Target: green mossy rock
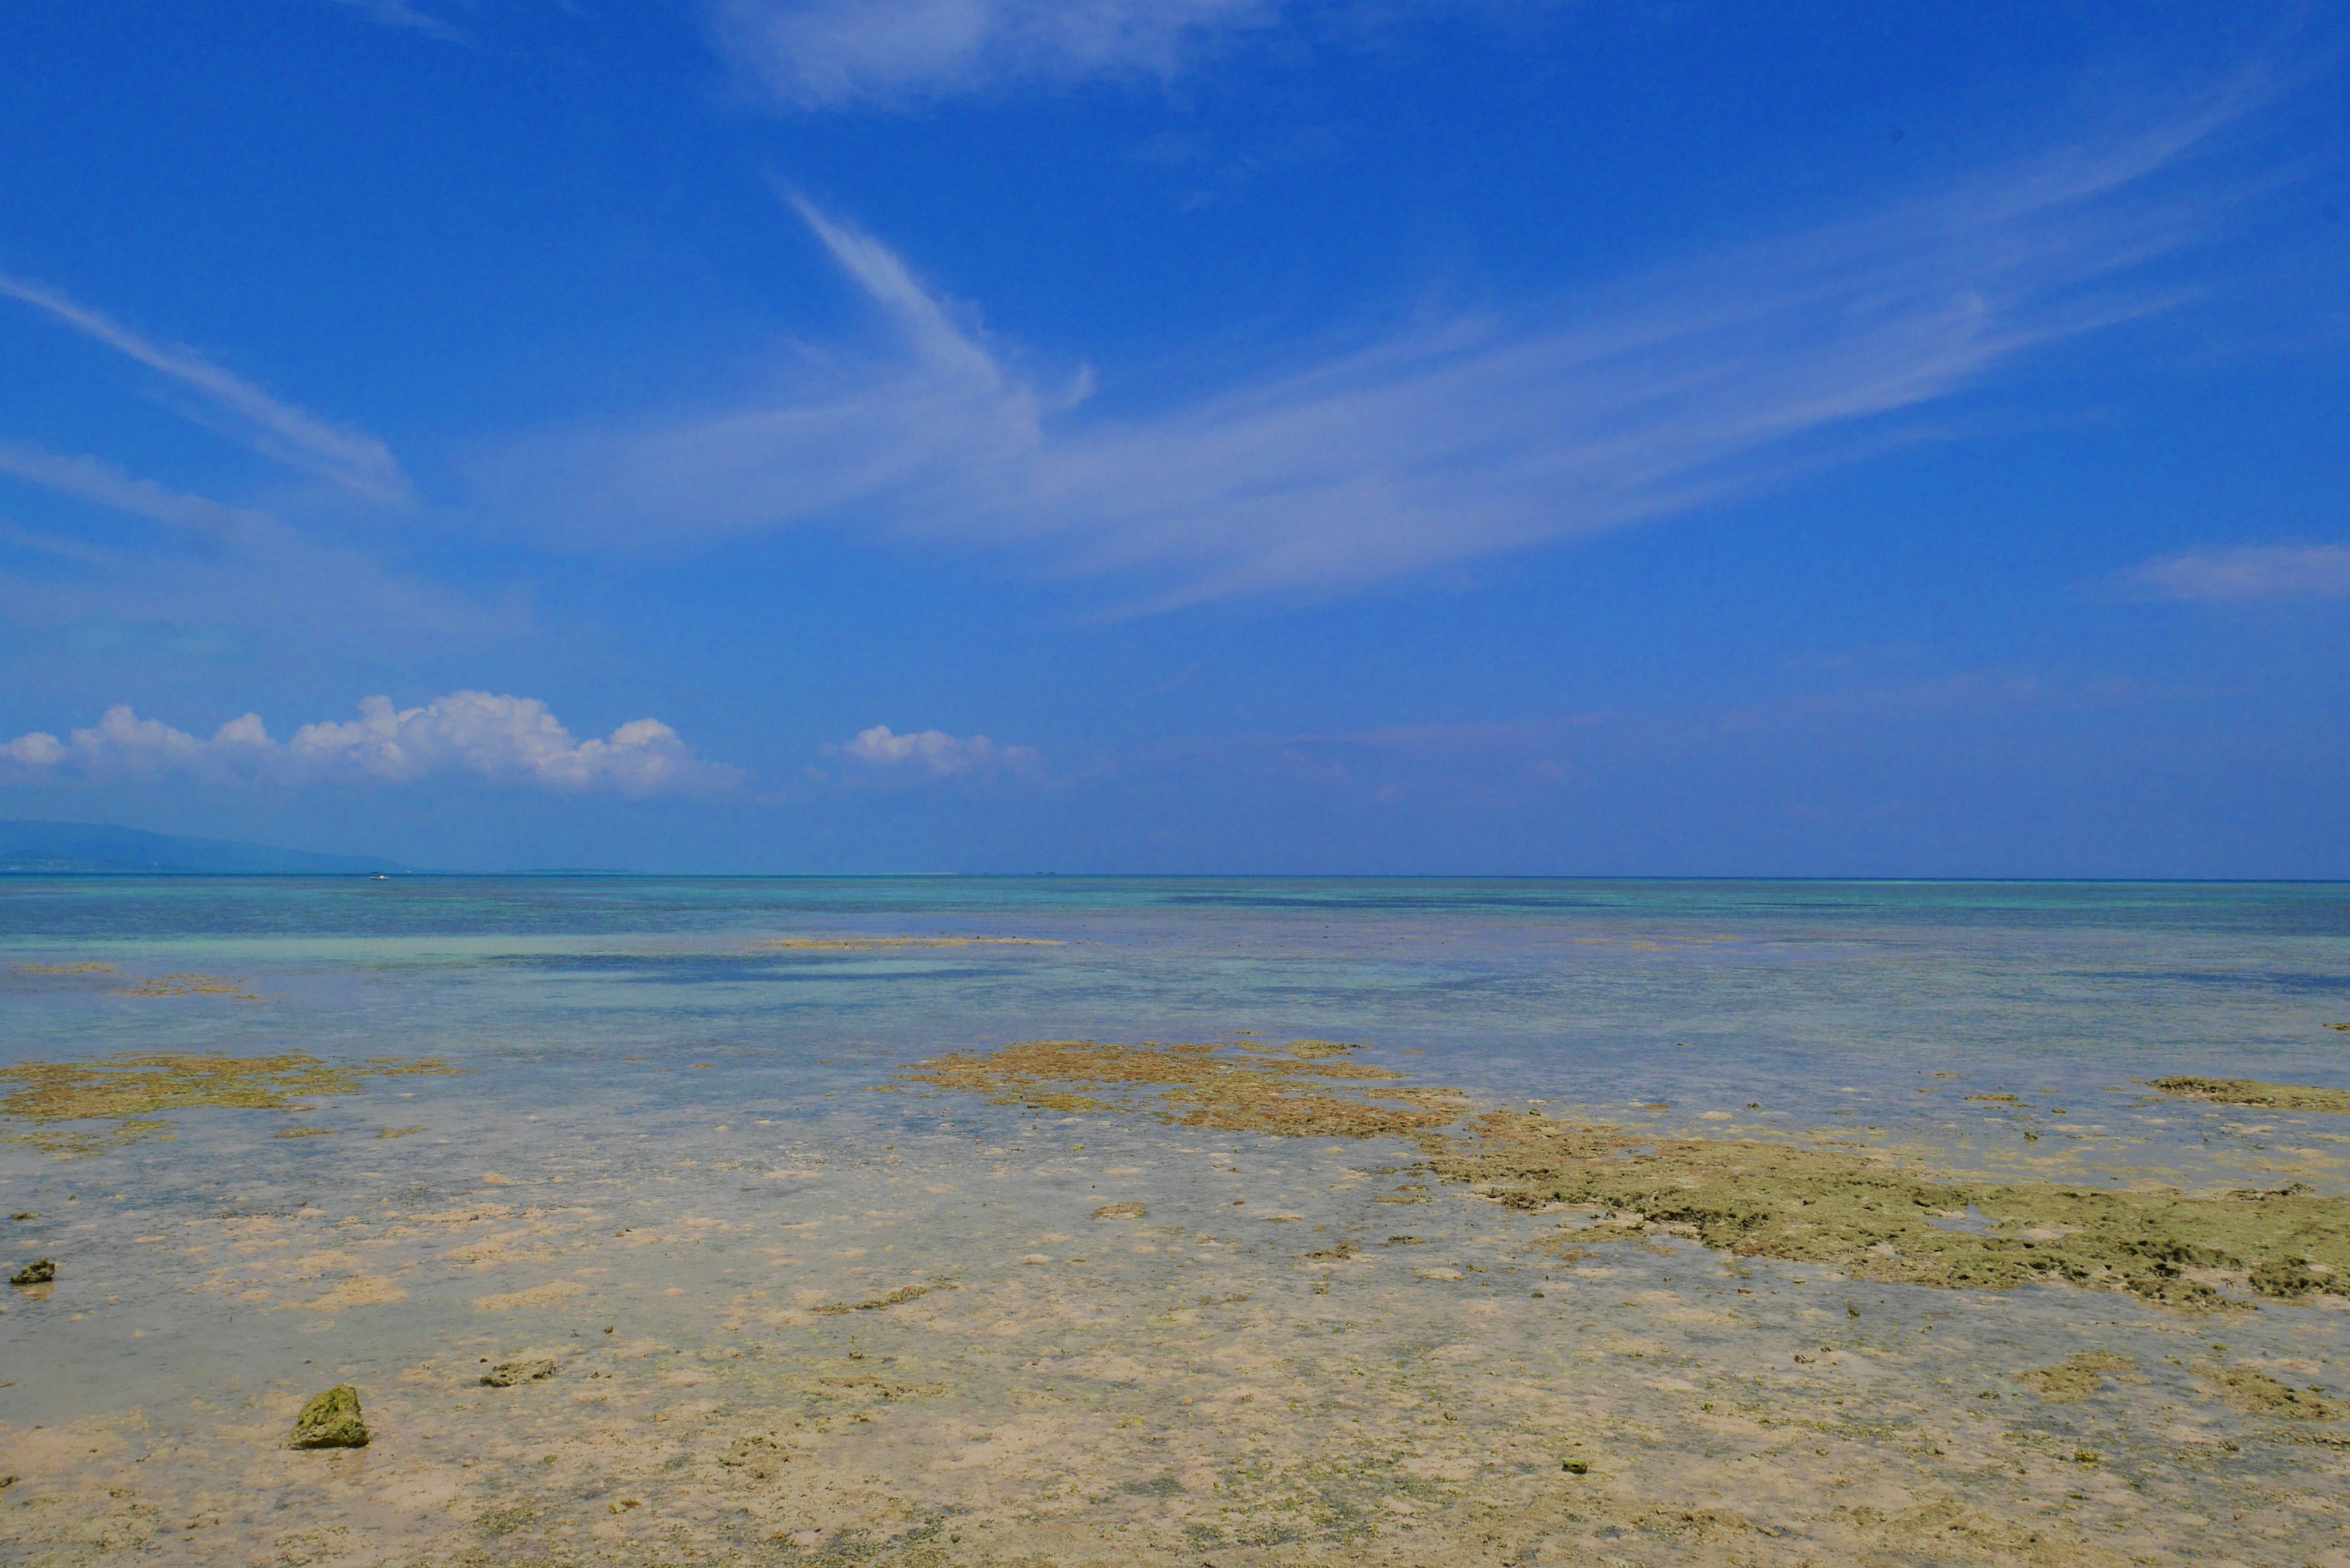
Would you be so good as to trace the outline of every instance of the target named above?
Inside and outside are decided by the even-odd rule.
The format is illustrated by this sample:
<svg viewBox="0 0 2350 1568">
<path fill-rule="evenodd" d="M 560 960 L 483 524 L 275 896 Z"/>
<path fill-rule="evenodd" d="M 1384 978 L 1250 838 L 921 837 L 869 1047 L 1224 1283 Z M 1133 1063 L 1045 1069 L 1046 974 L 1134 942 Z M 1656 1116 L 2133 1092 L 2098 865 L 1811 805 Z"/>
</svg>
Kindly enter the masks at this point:
<svg viewBox="0 0 2350 1568">
<path fill-rule="evenodd" d="M 338 1385 L 309 1399 L 297 1417 L 287 1447 L 298 1449 L 365 1447 L 370 1437 L 362 1418 L 358 1391 L 352 1385 Z"/>
<path fill-rule="evenodd" d="M 12 1276 L 9 1282 L 16 1286 L 29 1286 L 54 1282 L 56 1275 L 56 1267 L 51 1260 L 43 1258 L 26 1265 Z"/>
</svg>

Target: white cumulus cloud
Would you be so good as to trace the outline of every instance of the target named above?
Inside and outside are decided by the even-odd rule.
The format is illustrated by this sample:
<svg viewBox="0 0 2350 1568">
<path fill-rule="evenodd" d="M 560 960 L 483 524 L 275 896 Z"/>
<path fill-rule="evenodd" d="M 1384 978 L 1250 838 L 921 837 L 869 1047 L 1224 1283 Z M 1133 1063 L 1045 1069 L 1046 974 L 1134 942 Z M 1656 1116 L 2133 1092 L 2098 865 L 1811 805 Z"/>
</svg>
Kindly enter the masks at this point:
<svg viewBox="0 0 2350 1568">
<path fill-rule="evenodd" d="M 92 727 L 72 730 L 65 740 L 36 731 L 0 744 L 0 778 L 18 782 L 67 775 L 93 778 L 173 774 L 219 782 L 260 781 L 296 784 L 368 779 L 403 784 L 448 774 L 570 793 L 608 791 L 632 796 L 712 793 L 739 782 L 738 770 L 697 759 L 671 726 L 653 719 L 636 719 L 600 739 L 577 740 L 539 700 L 466 691 L 403 710 L 381 695 L 362 700 L 358 720 L 307 724 L 280 744 L 255 713 L 231 720 L 205 740 L 117 704 Z"/>
<path fill-rule="evenodd" d="M 2350 597 L 2350 545 L 2271 545 L 2183 552 L 2142 563 L 2119 574 L 2117 583 L 2133 597 L 2216 603 Z"/>
<path fill-rule="evenodd" d="M 983 734 L 959 738 L 935 729 L 899 735 L 883 724 L 861 732 L 851 741 L 826 747 L 827 753 L 878 769 L 907 768 L 941 776 L 981 774 L 1002 771 L 1026 772 L 1034 769 L 1039 755 L 1033 748 L 1000 745 Z"/>
</svg>

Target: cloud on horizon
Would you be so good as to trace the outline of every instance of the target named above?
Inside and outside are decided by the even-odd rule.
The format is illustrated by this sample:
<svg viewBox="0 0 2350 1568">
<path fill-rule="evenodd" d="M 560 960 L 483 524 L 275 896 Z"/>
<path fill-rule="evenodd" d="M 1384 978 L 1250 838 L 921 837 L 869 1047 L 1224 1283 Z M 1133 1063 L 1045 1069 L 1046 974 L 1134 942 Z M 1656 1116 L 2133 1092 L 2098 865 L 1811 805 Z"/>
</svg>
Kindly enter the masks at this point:
<svg viewBox="0 0 2350 1568">
<path fill-rule="evenodd" d="M 721 793 L 742 781 L 739 769 L 698 760 L 671 727 L 649 717 L 620 725 L 608 738 L 578 741 L 539 701 L 463 690 L 402 711 L 382 695 L 361 700 L 359 720 L 306 724 L 283 744 L 271 739 L 260 717 L 250 712 L 229 722 L 206 741 L 117 704 L 92 727 L 72 730 L 65 740 L 36 731 L 0 743 L 0 784 L 178 775 L 215 783 L 260 782 L 296 784 L 362 781 L 405 784 L 452 774 L 570 794 L 607 791 L 632 797 Z"/>
<path fill-rule="evenodd" d="M 2289 600 L 2350 598 L 2350 545 L 2271 545 L 2228 547 L 2178 553 L 2145 562 L 2118 573 L 2113 582 L 2126 597 L 2147 600 L 2212 603 L 2248 603 Z"/>
<path fill-rule="evenodd" d="M 1252 594 L 1340 592 L 1727 502 L 1917 433 L 1891 421 L 1970 389 L 2029 352 L 2175 305 L 2183 294 L 2146 282 L 2140 269 L 2210 237 L 2225 201 L 2161 185 L 2262 95 L 2246 87 L 2189 119 L 2123 141 L 2069 150 L 1943 194 L 1595 291 L 1544 315 L 1462 314 L 1399 329 L 1366 347 L 1155 410 L 1100 413 L 1089 373 L 1054 387 L 879 241 L 800 202 L 813 234 L 893 330 L 894 348 L 813 356 L 784 399 L 632 428 L 555 432 L 510 443 L 476 467 L 486 501 L 554 544 L 577 548 L 671 546 L 824 522 L 913 540 L 1019 552 L 1049 576 L 1119 578 L 1140 610 Z"/>
</svg>

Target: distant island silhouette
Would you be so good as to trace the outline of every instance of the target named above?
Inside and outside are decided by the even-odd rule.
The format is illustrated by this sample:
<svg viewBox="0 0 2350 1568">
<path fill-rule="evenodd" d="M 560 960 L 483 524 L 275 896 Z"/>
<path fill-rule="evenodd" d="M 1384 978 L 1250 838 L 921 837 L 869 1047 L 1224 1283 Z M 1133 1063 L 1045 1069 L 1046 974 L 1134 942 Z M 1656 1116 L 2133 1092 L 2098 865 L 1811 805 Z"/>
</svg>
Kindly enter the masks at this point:
<svg viewBox="0 0 2350 1568">
<path fill-rule="evenodd" d="M 412 868 L 379 857 L 324 854 L 256 844 L 169 836 L 112 825 L 36 820 L 0 820 L 0 875 L 368 875 L 402 872 Z"/>
</svg>

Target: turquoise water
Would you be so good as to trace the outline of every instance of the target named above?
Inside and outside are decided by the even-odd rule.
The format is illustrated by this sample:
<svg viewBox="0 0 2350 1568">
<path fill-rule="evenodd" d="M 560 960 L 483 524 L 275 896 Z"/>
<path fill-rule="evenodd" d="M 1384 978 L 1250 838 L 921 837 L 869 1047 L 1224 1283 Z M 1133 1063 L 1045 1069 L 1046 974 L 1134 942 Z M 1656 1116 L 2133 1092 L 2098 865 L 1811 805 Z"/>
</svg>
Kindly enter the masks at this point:
<svg viewBox="0 0 2350 1568">
<path fill-rule="evenodd" d="M 2350 1020 L 2350 887 L 1029 879 L 21 880 L 0 885 L 0 982 L 9 1021 L 0 1062 L 91 1055 L 127 1048 L 442 1056 L 539 1100 L 629 1096 L 669 1106 L 756 1091 L 790 1100 L 871 1082 L 907 1059 L 1020 1038 L 1194 1039 L 1242 1032 L 1357 1040 L 1387 1052 L 1419 1052 L 1421 1074 L 1476 1093 L 1607 1107 L 1666 1103 L 1692 1113 L 1761 1102 L 1796 1119 L 1856 1116 L 1903 1137 L 1937 1137 L 1948 1096 L 1918 1096 L 1920 1073 L 1956 1072 L 1969 1088 L 2058 1096 L 2113 1112 L 2112 1088 L 2176 1072 L 2350 1087 L 2350 1037 L 2324 1025 Z M 118 981 L 12 974 L 16 964 L 110 961 L 124 973 L 199 972 L 242 980 L 265 1006 L 118 996 Z M 849 952 L 749 949 L 760 938 L 903 935 L 1023 937 L 1066 946 Z M 721 1064 L 715 1080 L 653 1073 L 681 1055 Z"/>
<path fill-rule="evenodd" d="M 282 1550 L 288 1508 L 324 1519 L 310 1560 L 366 1560 L 365 1538 L 437 1562 L 469 1551 L 770 1552 L 951 1552 L 921 1521 L 970 1520 L 973 1552 L 1050 1527 L 1076 1562 L 1118 1530 L 1235 1552 L 1402 1550 L 1508 1491 L 1494 1457 L 1545 1421 L 1677 1471 L 1734 1399 L 1786 1399 L 1783 1340 L 1825 1337 L 1869 1374 L 1804 1418 L 1941 1432 L 1936 1447 L 1871 1449 L 1862 1478 L 1922 1498 L 1943 1458 L 1976 1454 L 1972 1500 L 2012 1526 L 2039 1506 L 2012 1445 L 2097 1444 L 2115 1490 L 2106 1532 L 2162 1557 L 2201 1538 L 2129 1499 L 2168 1496 L 2182 1519 L 2220 1472 L 2257 1509 L 2333 1484 L 2334 1448 L 2258 1446 L 2178 1367 L 2203 1324 L 2110 1295 L 2048 1289 L 1996 1296 L 1871 1286 L 1863 1310 L 1822 1271 L 1722 1262 L 1668 1240 L 1567 1269 L 1538 1251 L 1545 1226 L 1410 1182 L 1409 1148 L 1221 1134 L 882 1089 L 910 1062 L 1025 1039 L 1336 1038 L 1421 1083 L 1663 1130 L 1832 1137 L 1942 1169 L 2204 1190 L 2290 1179 L 2350 1192 L 2350 1119 L 2167 1101 L 2140 1081 L 2176 1072 L 2350 1088 L 2350 888 L 2257 886 L 977 878 L 415 879 L 0 879 L 0 1069 L 141 1051 L 444 1060 L 463 1075 L 382 1078 L 301 1109 L 171 1111 L 168 1133 L 78 1158 L 0 1143 L 8 1257 L 57 1256 L 57 1288 L 0 1314 L 0 1465 L 27 1477 L 0 1498 L 40 1545 L 0 1561 L 101 1561 L 100 1538 L 225 1563 Z M 1376 1440 L 1328 1410 L 1371 1458 L 1305 1487 L 1315 1428 L 1258 1431 L 1262 1399 L 1302 1410 L 1331 1377 L 1386 1377 L 1491 1448 L 1465 1480 L 1433 1469 L 1403 1414 Z M 1896 1547 L 1851 1533 L 1846 1452 L 1767 1448 L 1776 1481 L 1722 1480 L 1719 1506 L 1773 1521 L 1752 1549 L 1862 1562 Z M 2095 1334 L 2148 1370 L 2133 1396 L 2162 1409 L 2050 1406 L 1993 1433 L 1960 1380 L 2045 1365 Z M 880 1448 L 812 1448 L 764 1493 L 680 1433 L 773 1406 Z M 2311 1306 L 2243 1314 L 2221 1338 L 2341 1396 L 2344 1314 Z M 359 1384 L 385 1436 L 359 1456 L 284 1456 L 274 1437 L 328 1374 Z M 481 1362 L 531 1350 L 567 1368 L 544 1389 L 479 1390 Z M 911 936 L 1033 944 L 847 950 L 757 942 Z M 1303 1507 L 1325 1523 L 1259 1540 L 1232 1516 Z M 843 1416 L 873 1361 L 918 1389 Z M 1585 1510 L 1619 1559 L 1648 1562 L 1630 1516 Z M 1513 1356 L 1511 1414 L 1470 1373 L 1488 1353 Z M 2305 1519 L 2244 1560 L 2310 1561 Z M 1393 1258 L 1314 1262 L 1334 1236 L 1360 1234 Z M 1115 1240 L 1092 1208 L 1131 1199 L 1150 1219 Z M 140 982 L 193 973 L 233 986 L 138 995 Z M 1615 1405 L 1558 1403 L 1609 1366 Z M 910 1285 L 934 1293 L 905 1306 L 854 1309 Z M 1255 1443 L 1269 1456 L 1244 1474 L 1218 1456 Z M 2106 1507 L 2074 1475 L 2062 1508 Z M 852 1482 L 894 1501 L 834 1506 Z"/>
<path fill-rule="evenodd" d="M 1256 881 L 1027 878 L 736 880 L 411 878 L 388 883 L 244 879 L 0 882 L 0 945 L 16 962 L 90 961 L 234 974 L 279 1000 L 263 1013 L 172 1015 L 78 987 L 9 978 L 9 1053 L 104 1050 L 127 1024 L 182 1039 L 305 1039 L 343 1049 L 475 1053 L 520 1065 L 606 1048 L 900 1054 L 1013 1035 L 1185 1036 L 1233 1029 L 1330 1033 L 1440 1054 L 1449 1072 L 1642 1096 L 1734 1077 L 1800 1087 L 1814 1075 L 1892 1081 L 1927 1056 L 2071 1083 L 2116 1072 L 2210 1071 L 2350 1084 L 2350 1043 L 2320 1027 L 2350 1012 L 2350 887 L 2279 886 Z M 791 935 L 1014 935 L 1066 941 L 1068 948 L 872 953 L 745 951 L 743 940 Z"/>
</svg>

